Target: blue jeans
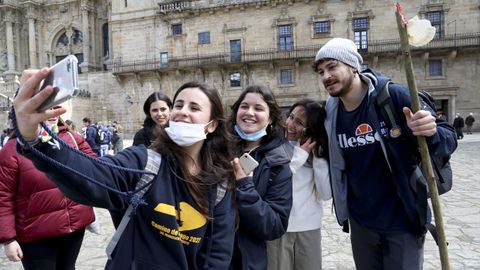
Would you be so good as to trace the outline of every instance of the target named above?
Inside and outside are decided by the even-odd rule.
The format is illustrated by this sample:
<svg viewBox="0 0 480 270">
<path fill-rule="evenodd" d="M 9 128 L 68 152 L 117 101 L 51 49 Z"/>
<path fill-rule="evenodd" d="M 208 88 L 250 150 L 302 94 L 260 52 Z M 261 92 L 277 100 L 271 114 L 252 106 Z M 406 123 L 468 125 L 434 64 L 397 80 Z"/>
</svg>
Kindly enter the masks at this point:
<svg viewBox="0 0 480 270">
<path fill-rule="evenodd" d="M 108 144 L 103 144 L 101 145 L 100 146 L 100 156 L 104 156 L 108 154 L 109 146 Z"/>
</svg>

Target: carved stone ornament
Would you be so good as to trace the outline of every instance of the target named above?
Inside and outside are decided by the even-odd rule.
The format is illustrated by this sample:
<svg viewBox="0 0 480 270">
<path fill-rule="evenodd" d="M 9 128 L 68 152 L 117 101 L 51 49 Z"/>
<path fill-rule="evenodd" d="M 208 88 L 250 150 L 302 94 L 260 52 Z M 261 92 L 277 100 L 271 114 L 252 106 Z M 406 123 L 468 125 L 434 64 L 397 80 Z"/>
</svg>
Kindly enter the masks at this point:
<svg viewBox="0 0 480 270">
<path fill-rule="evenodd" d="M 60 5 L 59 7 L 59 11 L 60 13 L 64 13 L 68 12 L 68 5 L 64 4 L 65 5 Z"/>
</svg>

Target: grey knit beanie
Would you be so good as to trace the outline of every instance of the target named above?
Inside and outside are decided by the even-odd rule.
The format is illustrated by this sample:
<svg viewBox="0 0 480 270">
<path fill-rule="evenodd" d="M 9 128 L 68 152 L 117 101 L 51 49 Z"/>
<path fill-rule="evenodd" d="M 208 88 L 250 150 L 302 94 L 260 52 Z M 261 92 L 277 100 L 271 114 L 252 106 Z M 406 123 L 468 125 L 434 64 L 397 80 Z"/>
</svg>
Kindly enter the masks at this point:
<svg viewBox="0 0 480 270">
<path fill-rule="evenodd" d="M 316 54 L 315 61 L 327 58 L 335 59 L 355 68 L 359 71 L 361 71 L 361 65 L 363 62 L 361 55 L 357 51 L 356 46 L 354 42 L 348 39 L 340 38 L 334 38 L 330 40 L 324 45 L 320 49 Z"/>
</svg>

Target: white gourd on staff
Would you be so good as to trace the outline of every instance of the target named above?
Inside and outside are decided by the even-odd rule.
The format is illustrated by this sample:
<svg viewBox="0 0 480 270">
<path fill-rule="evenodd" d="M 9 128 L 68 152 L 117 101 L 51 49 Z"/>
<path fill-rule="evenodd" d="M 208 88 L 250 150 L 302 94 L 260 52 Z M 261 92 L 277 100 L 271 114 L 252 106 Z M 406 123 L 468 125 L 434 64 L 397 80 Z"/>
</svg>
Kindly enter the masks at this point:
<svg viewBox="0 0 480 270">
<path fill-rule="evenodd" d="M 413 18 L 409 20 L 406 29 L 407 29 L 408 41 L 410 45 L 417 47 L 424 46 L 434 38 L 436 30 L 436 28 L 432 26 L 430 21 L 426 19 L 419 19 L 418 16 L 414 16 Z"/>
</svg>

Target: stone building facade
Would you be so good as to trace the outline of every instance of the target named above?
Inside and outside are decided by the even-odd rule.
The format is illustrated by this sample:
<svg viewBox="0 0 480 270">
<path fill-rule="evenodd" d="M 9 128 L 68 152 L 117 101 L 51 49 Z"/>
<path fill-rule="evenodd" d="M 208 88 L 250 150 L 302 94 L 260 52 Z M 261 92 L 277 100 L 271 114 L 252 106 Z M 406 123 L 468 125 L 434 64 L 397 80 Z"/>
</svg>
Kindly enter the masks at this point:
<svg viewBox="0 0 480 270">
<path fill-rule="evenodd" d="M 83 117 L 88 116 L 97 121 L 118 121 L 123 123 L 128 137 L 140 126 L 144 118 L 142 107 L 144 100 L 151 92 L 160 90 L 171 96 L 182 83 L 191 80 L 202 81 L 219 89 L 227 107 L 233 102 L 248 84 L 265 84 L 273 90 L 280 105 L 286 108 L 298 99 L 304 97 L 325 100 L 328 96 L 310 67 L 316 51 L 332 37 L 345 37 L 355 41 L 364 58 L 365 66 L 374 68 L 391 77 L 395 82 L 406 83 L 403 60 L 399 48 L 399 38 L 392 1 L 358 0 L 173 0 L 62 0 L 48 1 L 38 0 L 16 1 L 0 0 L 0 93 L 10 97 L 16 87 L 15 79 L 24 68 L 49 66 L 68 54 L 74 54 L 79 58 L 81 96 L 69 102 L 74 112 L 69 118 L 80 124 Z M 437 37 L 425 46 L 411 49 L 418 87 L 429 91 L 438 102 L 438 107 L 451 121 L 456 111 L 466 116 L 470 111 L 480 116 L 480 2 L 468 0 L 424 0 L 403 2 L 404 11 L 409 19 L 415 15 L 430 20 L 437 29 Z"/>
</svg>

